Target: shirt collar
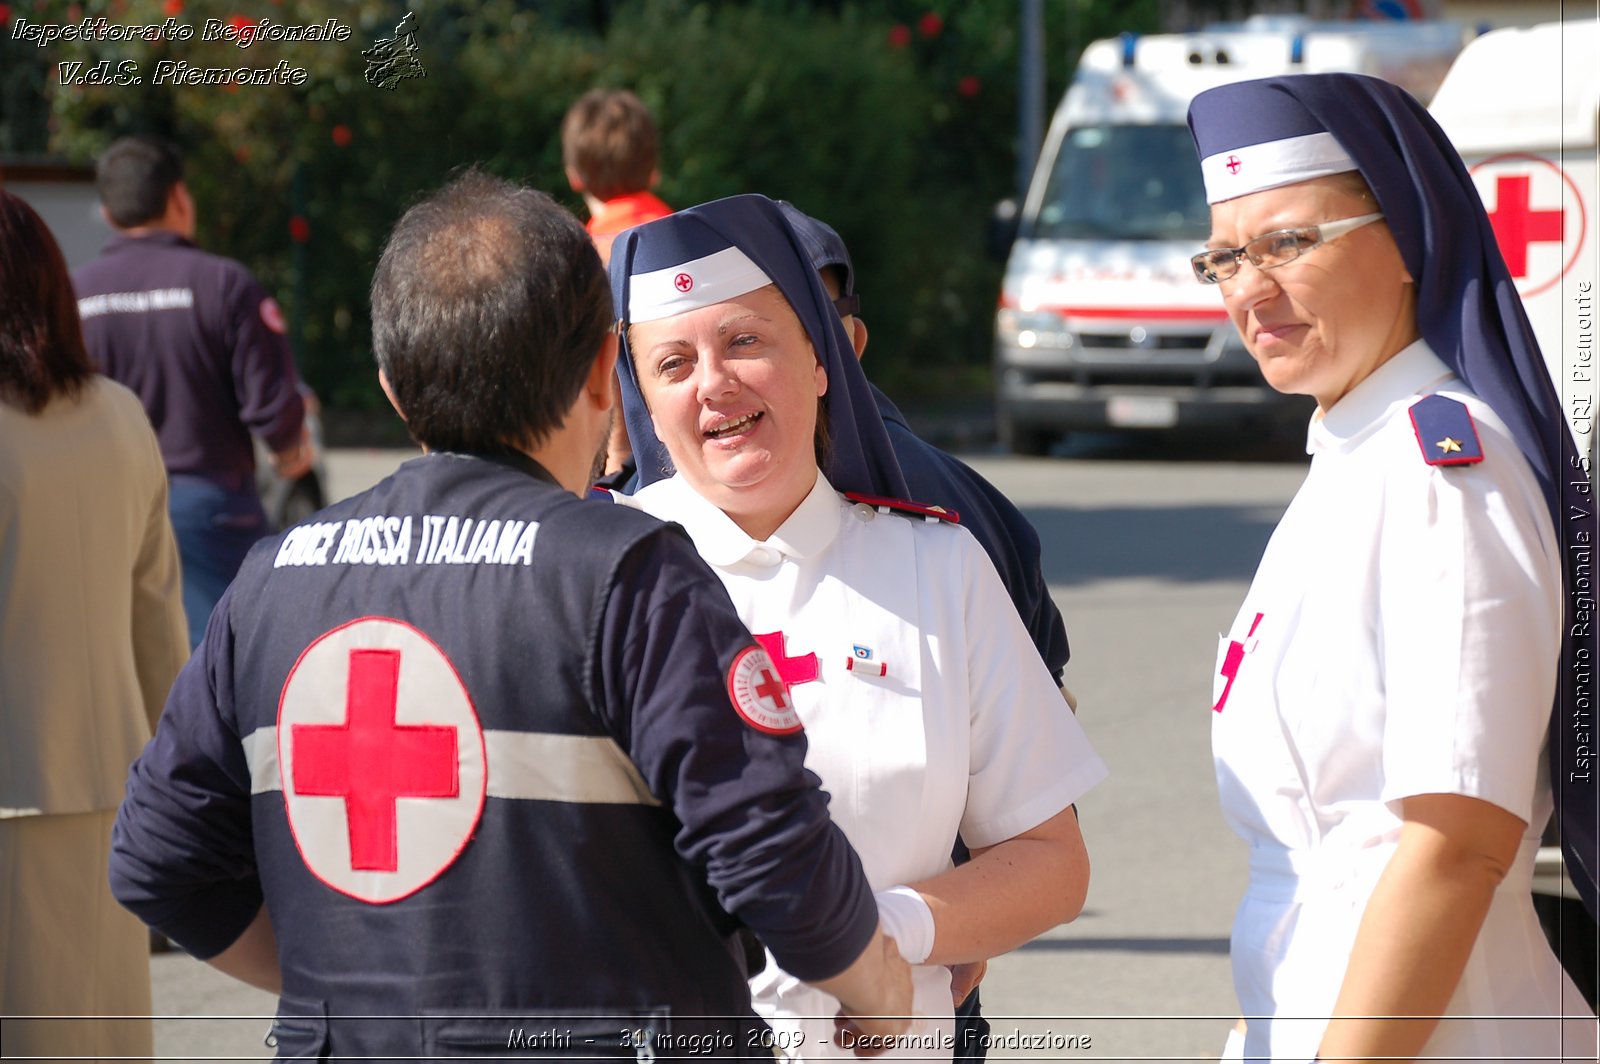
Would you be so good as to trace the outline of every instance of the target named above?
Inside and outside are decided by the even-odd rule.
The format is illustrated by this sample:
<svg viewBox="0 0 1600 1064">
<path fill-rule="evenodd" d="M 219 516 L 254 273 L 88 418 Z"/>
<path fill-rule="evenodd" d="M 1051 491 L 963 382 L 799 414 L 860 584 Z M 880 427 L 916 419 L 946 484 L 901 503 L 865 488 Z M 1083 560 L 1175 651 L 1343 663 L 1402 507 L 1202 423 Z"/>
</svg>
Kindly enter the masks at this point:
<svg viewBox="0 0 1600 1064">
<path fill-rule="evenodd" d="M 154 245 L 191 248 L 196 246 L 193 242 L 177 233 L 162 229 L 154 229 L 141 234 L 134 235 L 118 232 L 113 234 L 103 247 L 102 254 L 109 253 L 129 247 L 141 247 Z"/>
<path fill-rule="evenodd" d="M 727 568 L 748 560 L 769 559 L 774 562 L 783 558 L 806 559 L 820 554 L 839 536 L 839 496 L 819 470 L 814 486 L 797 508 L 771 536 L 764 541 L 753 539 L 720 509 L 694 491 L 679 474 L 640 490 L 638 499 L 651 513 L 682 525 L 689 534 L 702 558 L 714 567 Z"/>
<path fill-rule="evenodd" d="M 671 208 L 648 190 L 622 195 L 602 202 L 585 225 L 590 235 L 616 235 L 628 228 L 672 213 Z"/>
<path fill-rule="evenodd" d="M 1314 417 L 1308 429 L 1307 452 L 1313 455 L 1322 451 L 1348 450 L 1382 424 L 1395 407 L 1431 390 L 1453 377 L 1453 373 L 1432 351 L 1424 340 L 1420 339 L 1404 348 L 1360 382 L 1328 410 Z"/>
</svg>

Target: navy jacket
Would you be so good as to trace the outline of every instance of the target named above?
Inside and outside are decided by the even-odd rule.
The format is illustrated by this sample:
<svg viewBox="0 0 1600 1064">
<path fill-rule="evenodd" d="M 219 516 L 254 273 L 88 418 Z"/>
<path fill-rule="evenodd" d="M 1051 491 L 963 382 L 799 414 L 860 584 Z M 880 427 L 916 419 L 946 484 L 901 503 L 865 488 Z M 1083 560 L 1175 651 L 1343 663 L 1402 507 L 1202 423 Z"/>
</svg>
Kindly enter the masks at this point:
<svg viewBox="0 0 1600 1064">
<path fill-rule="evenodd" d="M 175 685 L 157 734 L 133 769 L 114 833 L 111 880 L 119 901 L 201 958 L 229 946 L 265 900 L 278 942 L 284 985 L 277 1035 L 280 1055 L 390 1056 L 498 1050 L 696 1057 L 712 1038 L 716 1055 L 763 1055 L 734 933 L 747 924 L 790 971 L 811 979 L 838 973 L 867 946 L 878 917 L 856 855 L 827 816 L 826 797 L 803 767 L 805 735 L 768 735 L 741 720 L 754 644 L 720 586 L 679 529 L 624 508 L 589 505 L 561 489 L 532 461 L 435 454 L 412 460 L 380 485 L 255 548 L 212 618 L 203 644 Z"/>
<path fill-rule="evenodd" d="M 158 231 L 135 237 L 117 235 L 108 242 L 100 256 L 73 276 L 88 353 L 103 373 L 137 393 L 154 427 L 168 473 L 201 477 L 237 491 L 252 486 L 255 466 L 251 434 L 258 436 L 274 451 L 285 450 L 300 437 L 305 409 L 281 310 L 241 263 L 204 252 L 174 233 Z"/>
</svg>

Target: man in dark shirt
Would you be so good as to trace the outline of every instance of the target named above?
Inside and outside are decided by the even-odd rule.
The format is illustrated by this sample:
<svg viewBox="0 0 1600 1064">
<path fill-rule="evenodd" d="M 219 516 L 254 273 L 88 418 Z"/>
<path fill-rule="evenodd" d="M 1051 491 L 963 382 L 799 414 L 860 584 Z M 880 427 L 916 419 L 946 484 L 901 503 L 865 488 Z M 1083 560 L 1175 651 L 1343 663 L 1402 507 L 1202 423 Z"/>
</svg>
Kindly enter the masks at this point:
<svg viewBox="0 0 1600 1064">
<path fill-rule="evenodd" d="M 304 406 L 280 308 L 240 263 L 203 252 L 194 245 L 195 206 L 183 179 L 183 162 L 173 146 L 152 138 L 128 137 L 114 143 L 97 161 L 97 179 L 104 215 L 117 232 L 99 257 L 74 275 L 87 348 L 102 371 L 138 394 L 156 431 L 170 481 L 169 509 L 180 548 L 184 603 L 192 646 L 198 645 L 206 620 L 251 545 L 268 530 L 256 486 L 252 433 L 267 443 L 278 475 L 293 479 L 308 470 L 312 457 L 304 426 Z"/>
<path fill-rule="evenodd" d="M 381 484 L 256 547 L 214 613 L 201 646 L 174 686 L 156 736 L 134 767 L 114 835 L 110 874 L 117 899 L 198 957 L 281 996 L 275 1037 L 281 1057 L 410 1059 L 516 1049 L 638 1060 L 772 1059 L 773 1037 L 752 1011 L 737 930 L 751 928 L 788 970 L 835 995 L 871 1040 L 847 1039 L 862 1056 L 907 1028 L 911 1005 L 910 970 L 881 931 L 870 886 L 804 763 L 804 732 L 770 733 L 772 719 L 794 720 L 775 669 L 681 529 L 630 510 L 582 502 L 610 425 L 617 344 L 609 289 L 596 252 L 578 222 L 545 195 L 471 172 L 405 214 L 382 255 L 373 284 L 374 343 L 382 386 L 424 451 Z"/>
</svg>

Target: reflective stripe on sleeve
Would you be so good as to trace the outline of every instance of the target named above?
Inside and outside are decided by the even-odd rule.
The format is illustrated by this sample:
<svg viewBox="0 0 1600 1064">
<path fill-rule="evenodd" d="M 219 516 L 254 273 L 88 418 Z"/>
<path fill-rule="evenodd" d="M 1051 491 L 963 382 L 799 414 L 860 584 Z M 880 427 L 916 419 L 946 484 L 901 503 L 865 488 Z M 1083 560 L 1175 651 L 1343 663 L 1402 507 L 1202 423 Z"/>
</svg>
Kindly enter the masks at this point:
<svg viewBox="0 0 1600 1064">
<path fill-rule="evenodd" d="M 488 775 L 487 796 L 506 799 L 556 801 L 574 803 L 660 805 L 638 771 L 619 746 L 610 737 L 486 730 L 484 736 Z M 241 740 L 250 772 L 253 795 L 282 789 L 276 727 L 262 727 Z"/>
</svg>

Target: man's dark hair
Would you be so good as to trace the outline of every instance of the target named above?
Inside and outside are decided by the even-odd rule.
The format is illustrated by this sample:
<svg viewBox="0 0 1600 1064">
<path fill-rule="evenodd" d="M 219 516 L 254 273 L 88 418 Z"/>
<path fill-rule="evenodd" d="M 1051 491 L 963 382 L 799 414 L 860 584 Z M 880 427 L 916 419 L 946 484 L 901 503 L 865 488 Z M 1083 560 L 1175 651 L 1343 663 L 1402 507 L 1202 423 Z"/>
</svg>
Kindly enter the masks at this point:
<svg viewBox="0 0 1600 1064">
<path fill-rule="evenodd" d="M 613 323 L 610 287 L 592 242 L 576 218 L 547 195 L 476 171 L 468 171 L 406 212 L 390 236 L 375 272 L 371 293 L 374 351 L 413 438 L 430 449 L 469 453 L 505 453 L 540 444 L 563 423 Z"/>
<path fill-rule="evenodd" d="M 63 255 L 44 222 L 31 206 L 14 195 L 0 189 L 0 399 L 31 414 L 39 411 L 56 395 L 75 395 L 95 373 L 84 345 L 76 298 Z"/>
<path fill-rule="evenodd" d="M 132 136 L 116 140 L 98 159 L 96 169 L 97 187 L 102 204 L 113 225 L 123 229 L 137 227 L 159 219 L 165 214 L 168 196 L 171 190 L 184 176 L 183 160 L 176 148 L 168 142 L 155 137 Z"/>
<path fill-rule="evenodd" d="M 563 164 L 578 175 L 587 193 L 603 201 L 648 190 L 658 164 L 658 132 L 650 112 L 637 96 L 626 90 L 595 89 L 585 94 L 569 109 L 562 123 Z"/>
</svg>

